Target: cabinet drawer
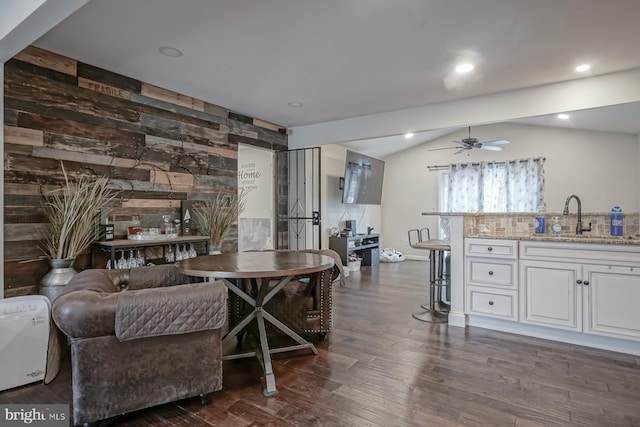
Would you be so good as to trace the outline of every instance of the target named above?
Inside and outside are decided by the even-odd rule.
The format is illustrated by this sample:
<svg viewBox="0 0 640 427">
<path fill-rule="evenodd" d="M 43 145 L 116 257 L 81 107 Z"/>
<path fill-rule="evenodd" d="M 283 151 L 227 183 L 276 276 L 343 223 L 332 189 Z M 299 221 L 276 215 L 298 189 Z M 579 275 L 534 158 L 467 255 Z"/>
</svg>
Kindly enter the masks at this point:
<svg viewBox="0 0 640 427">
<path fill-rule="evenodd" d="M 467 314 L 473 314 L 493 317 L 507 319 L 516 321 L 518 319 L 517 306 L 517 291 L 496 291 L 495 289 L 471 286 L 467 286 L 466 291 Z"/>
<path fill-rule="evenodd" d="M 469 238 L 465 240 L 465 255 L 488 257 L 494 257 L 506 259 L 517 259 L 518 251 L 517 252 L 518 242 L 514 240 L 488 239 L 481 239 Z"/>
<path fill-rule="evenodd" d="M 517 261 L 496 261 L 466 257 L 466 284 L 472 285 L 493 286 L 517 289 Z"/>
</svg>

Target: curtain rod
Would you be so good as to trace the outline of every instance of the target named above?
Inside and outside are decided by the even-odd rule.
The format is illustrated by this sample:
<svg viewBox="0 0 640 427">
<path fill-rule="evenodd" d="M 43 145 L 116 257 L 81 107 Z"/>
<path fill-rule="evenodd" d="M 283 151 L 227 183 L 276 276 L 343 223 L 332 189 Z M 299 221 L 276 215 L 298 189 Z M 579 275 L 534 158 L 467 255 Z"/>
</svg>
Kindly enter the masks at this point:
<svg viewBox="0 0 640 427">
<path fill-rule="evenodd" d="M 491 164 L 502 165 L 508 163 L 512 163 L 526 161 L 530 159 L 520 159 L 518 160 L 502 161 L 474 162 L 470 163 L 462 164 L 462 166 L 478 166 L 482 163 L 487 163 Z M 429 171 L 435 171 L 448 169 L 451 165 L 428 165 L 427 167 Z M 532 160 L 540 160 L 544 161 L 547 159 L 544 157 L 532 158 Z"/>
</svg>

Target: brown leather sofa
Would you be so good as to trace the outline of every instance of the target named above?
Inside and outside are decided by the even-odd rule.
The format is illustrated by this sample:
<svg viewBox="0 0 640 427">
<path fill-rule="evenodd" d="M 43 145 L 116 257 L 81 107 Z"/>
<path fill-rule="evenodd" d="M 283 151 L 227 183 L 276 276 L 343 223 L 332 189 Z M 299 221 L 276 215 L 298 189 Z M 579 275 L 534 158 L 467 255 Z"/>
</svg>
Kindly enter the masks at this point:
<svg viewBox="0 0 640 427">
<path fill-rule="evenodd" d="M 332 329 L 332 283 L 340 278 L 340 284 L 344 285 L 343 267 L 340 257 L 335 251 L 327 249 L 321 250 L 306 249 L 300 252 L 318 253 L 334 258 L 335 264 L 332 268 L 309 276 L 302 276 L 292 280 L 265 305 L 265 309 L 298 334 L 316 334 L 321 341 Z M 236 325 L 253 309 L 235 294 L 229 292 L 229 330 Z M 273 332 L 277 331 L 267 322 L 267 332 Z"/>
<path fill-rule="evenodd" d="M 226 319 L 226 289 L 222 283 L 191 283 L 195 279 L 178 273 L 172 264 L 126 270 L 85 270 L 72 279 L 64 291 L 53 303 L 52 313 L 55 323 L 70 340 L 71 350 L 74 425 L 86 425 L 124 413 L 198 395 L 204 400 L 209 393 L 222 389 L 221 329 Z"/>
</svg>

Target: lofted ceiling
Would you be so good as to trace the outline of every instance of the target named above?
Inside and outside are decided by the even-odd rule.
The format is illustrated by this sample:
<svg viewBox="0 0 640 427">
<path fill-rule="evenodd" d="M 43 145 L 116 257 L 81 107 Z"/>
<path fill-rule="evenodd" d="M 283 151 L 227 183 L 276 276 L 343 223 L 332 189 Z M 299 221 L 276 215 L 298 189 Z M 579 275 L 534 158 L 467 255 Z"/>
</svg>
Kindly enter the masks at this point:
<svg viewBox="0 0 640 427">
<path fill-rule="evenodd" d="M 35 45 L 77 60 L 229 108 L 234 111 L 290 128 L 546 84 L 640 67 L 640 0 L 322 0 L 92 0 L 36 41 Z M 463 60 L 475 63 L 476 69 L 467 75 L 456 75 L 452 69 Z M 182 57 L 163 56 L 158 49 L 164 46 L 181 50 Z M 585 62 L 593 67 L 585 74 L 576 74 L 574 67 Z"/>
</svg>

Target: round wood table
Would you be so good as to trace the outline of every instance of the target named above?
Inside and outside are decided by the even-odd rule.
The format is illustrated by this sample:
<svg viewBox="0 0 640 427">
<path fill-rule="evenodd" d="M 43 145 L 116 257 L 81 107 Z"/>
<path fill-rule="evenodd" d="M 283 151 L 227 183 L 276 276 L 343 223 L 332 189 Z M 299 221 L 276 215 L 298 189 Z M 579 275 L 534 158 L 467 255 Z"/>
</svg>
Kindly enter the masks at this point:
<svg viewBox="0 0 640 427">
<path fill-rule="evenodd" d="M 259 252 L 224 253 L 217 255 L 203 256 L 176 262 L 176 267 L 182 274 L 213 279 L 222 279 L 227 287 L 255 309 L 223 337 L 223 346 L 229 342 L 253 320 L 257 321 L 260 350 L 223 356 L 223 360 L 251 357 L 257 357 L 263 367 L 266 385 L 263 393 L 267 396 L 275 396 L 277 392 L 270 354 L 309 348 L 317 355 L 316 347 L 296 333 L 264 309 L 264 305 L 270 300 L 295 276 L 311 274 L 332 268 L 334 264 L 334 258 L 317 254 L 293 251 L 267 251 Z M 264 320 L 266 320 L 299 344 L 297 345 L 269 349 Z M 245 289 L 257 289 L 249 295 Z M 247 283 L 251 285 L 246 287 L 241 285 Z M 228 279 L 239 279 L 234 282 Z"/>
</svg>

